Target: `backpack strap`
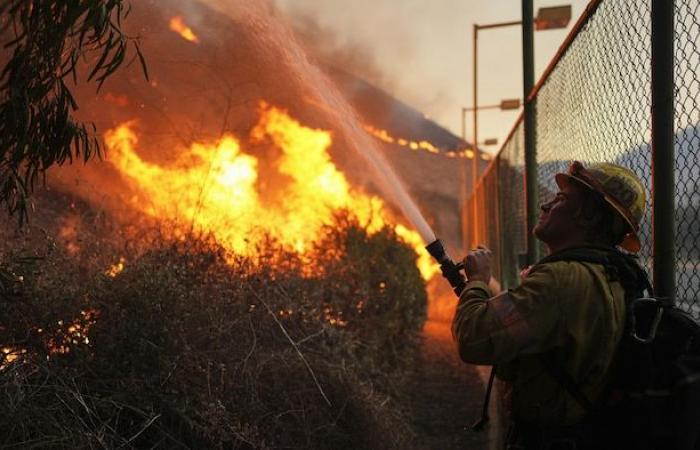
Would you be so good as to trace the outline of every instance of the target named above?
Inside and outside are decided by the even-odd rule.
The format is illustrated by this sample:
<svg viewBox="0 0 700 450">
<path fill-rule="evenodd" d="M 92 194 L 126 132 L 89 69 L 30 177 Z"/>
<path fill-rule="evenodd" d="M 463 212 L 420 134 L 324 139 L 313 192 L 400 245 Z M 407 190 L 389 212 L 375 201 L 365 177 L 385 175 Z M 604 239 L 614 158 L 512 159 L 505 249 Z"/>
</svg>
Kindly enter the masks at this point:
<svg viewBox="0 0 700 450">
<path fill-rule="evenodd" d="M 571 375 L 554 359 L 554 355 L 551 353 L 540 354 L 540 361 L 547 371 L 583 408 L 588 413 L 594 410 L 594 405 L 586 395 L 581 390 Z"/>
<path fill-rule="evenodd" d="M 588 413 L 592 412 L 594 408 L 594 404 L 582 391 L 570 373 L 565 370 L 554 357 L 554 353 L 545 353 L 540 355 L 540 361 L 548 372 L 583 408 Z M 591 259 L 578 259 L 577 261 L 593 262 L 598 263 L 598 261 L 593 261 L 591 256 Z M 588 271 L 594 276 L 593 270 L 589 267 L 585 266 Z"/>
<path fill-rule="evenodd" d="M 561 261 L 570 261 L 585 262 L 603 265 L 610 278 L 621 283 L 625 291 L 626 302 L 643 295 L 643 291 L 647 291 L 650 298 L 654 296 L 653 289 L 646 273 L 639 264 L 636 256 L 624 253 L 613 247 L 607 247 L 595 245 L 587 245 L 580 247 L 566 249 L 543 258 L 536 264 L 542 264 Z"/>
<path fill-rule="evenodd" d="M 649 294 L 653 296 L 653 291 L 645 272 L 631 255 L 627 255 L 613 248 L 590 246 L 570 249 L 555 253 L 540 260 L 538 264 L 561 261 L 570 261 L 585 262 L 604 265 L 608 273 L 621 283 L 625 293 L 625 302 L 629 303 L 630 299 L 636 297 L 640 291 L 647 290 Z M 595 408 L 594 404 L 582 391 L 574 379 L 554 358 L 554 353 L 540 354 L 540 361 L 547 371 L 584 409 L 588 413 L 592 412 Z M 608 381 L 608 385 L 604 387 L 599 403 L 609 397 L 612 391 L 612 387 Z M 591 275 L 595 275 L 590 267 L 586 266 Z"/>
<path fill-rule="evenodd" d="M 571 261 L 586 262 L 604 265 L 611 275 L 617 274 L 625 291 L 626 297 L 633 292 L 635 286 L 640 282 L 652 297 L 653 291 L 647 276 L 644 271 L 635 260 L 633 256 L 626 255 L 613 248 L 594 246 L 588 246 L 565 250 L 543 258 L 536 264 L 541 264 L 560 261 Z M 595 405 L 581 390 L 573 378 L 554 358 L 553 353 L 545 353 L 540 355 L 540 361 L 549 374 L 578 402 L 588 414 L 595 409 Z M 483 404 L 481 418 L 469 428 L 473 431 L 482 431 L 489 420 L 488 411 L 489 400 L 495 376 L 495 366 L 491 371 Z M 602 399 L 609 397 L 613 389 L 609 382 L 603 391 Z M 631 277 L 635 282 L 629 281 Z"/>
</svg>

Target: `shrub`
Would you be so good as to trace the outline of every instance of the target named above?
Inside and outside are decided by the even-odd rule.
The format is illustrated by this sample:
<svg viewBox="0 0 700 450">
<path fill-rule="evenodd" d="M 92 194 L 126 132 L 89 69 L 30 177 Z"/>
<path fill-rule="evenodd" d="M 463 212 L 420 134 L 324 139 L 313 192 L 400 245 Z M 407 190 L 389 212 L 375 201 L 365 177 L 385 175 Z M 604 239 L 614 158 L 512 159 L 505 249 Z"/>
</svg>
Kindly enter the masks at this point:
<svg viewBox="0 0 700 450">
<path fill-rule="evenodd" d="M 70 267 L 69 257 L 57 255 L 38 263 L 43 269 L 26 274 L 33 282 L 10 283 L 1 299 L 0 346 L 21 353 L 14 361 L 0 362 L 0 445 L 41 447 L 228 448 L 406 448 L 413 435 L 402 413 L 399 395 L 413 360 L 416 337 L 425 316 L 425 291 L 415 263 L 415 254 L 387 228 L 370 236 L 349 216 L 340 216 L 334 226 L 326 228 L 313 249 L 303 257 L 280 249 L 273 240 L 261 246 L 256 259 L 233 258 L 210 241 L 160 242 L 130 259 L 123 271 L 113 278 L 104 274 L 104 268 Z M 27 267 L 20 261 L 11 269 L 18 277 Z"/>
</svg>

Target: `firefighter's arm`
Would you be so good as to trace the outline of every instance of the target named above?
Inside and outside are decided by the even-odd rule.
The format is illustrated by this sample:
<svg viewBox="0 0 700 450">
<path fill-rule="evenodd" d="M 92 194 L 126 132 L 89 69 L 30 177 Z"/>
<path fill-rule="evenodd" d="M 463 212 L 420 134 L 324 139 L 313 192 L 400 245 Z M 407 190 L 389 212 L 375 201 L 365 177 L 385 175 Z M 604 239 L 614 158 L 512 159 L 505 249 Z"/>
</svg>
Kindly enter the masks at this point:
<svg viewBox="0 0 700 450">
<path fill-rule="evenodd" d="M 534 268 L 518 287 L 492 297 L 489 287 L 481 281 L 473 281 L 468 283 L 460 298 L 452 327 L 453 334 L 458 346 L 461 358 L 466 362 L 478 364 L 494 364 L 509 361 L 520 355 L 538 353 L 545 351 L 559 344 L 563 338 L 559 336 L 563 327 L 557 295 L 556 277 L 548 265 L 543 265 Z"/>
</svg>

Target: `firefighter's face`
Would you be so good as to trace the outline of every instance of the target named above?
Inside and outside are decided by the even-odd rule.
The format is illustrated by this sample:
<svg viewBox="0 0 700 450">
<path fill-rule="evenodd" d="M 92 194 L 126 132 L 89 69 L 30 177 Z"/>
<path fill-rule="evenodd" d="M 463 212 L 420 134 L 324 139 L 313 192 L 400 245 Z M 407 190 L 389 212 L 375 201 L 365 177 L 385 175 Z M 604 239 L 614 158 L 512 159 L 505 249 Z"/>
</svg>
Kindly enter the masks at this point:
<svg viewBox="0 0 700 450">
<path fill-rule="evenodd" d="M 563 242 L 569 241 L 577 234 L 583 231 L 581 225 L 577 219 L 578 214 L 583 203 L 583 194 L 580 187 L 576 186 L 574 182 L 569 182 L 561 187 L 552 200 L 542 205 L 539 219 L 533 230 L 536 237 L 538 238 L 551 248 L 558 245 Z"/>
</svg>

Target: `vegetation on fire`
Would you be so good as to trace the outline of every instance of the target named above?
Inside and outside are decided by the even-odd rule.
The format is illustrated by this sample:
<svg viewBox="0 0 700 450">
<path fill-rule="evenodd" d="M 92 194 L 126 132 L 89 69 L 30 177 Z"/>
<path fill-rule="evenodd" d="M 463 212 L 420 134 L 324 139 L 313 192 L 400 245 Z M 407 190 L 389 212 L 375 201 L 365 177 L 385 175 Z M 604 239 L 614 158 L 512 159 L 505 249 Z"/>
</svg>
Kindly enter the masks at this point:
<svg viewBox="0 0 700 450">
<path fill-rule="evenodd" d="M 335 223 L 324 228 L 309 254 L 287 252 L 271 238 L 258 245 L 256 256 L 232 258 L 213 241 L 202 237 L 179 242 L 156 237 L 118 249 L 129 256 L 118 273 L 87 258 L 76 264 L 74 258 L 57 248 L 43 260 L 13 258 L 12 280 L 6 280 L 0 298 L 0 356 L 0 445 L 64 447 L 251 448 L 292 447 L 315 448 L 393 448 L 407 446 L 412 435 L 398 395 L 407 383 L 419 329 L 424 321 L 426 298 L 414 251 L 400 241 L 390 227 L 370 234 L 347 212 L 336 215 Z M 112 239 L 86 243 L 101 248 L 96 254 L 106 254 Z"/>
</svg>

